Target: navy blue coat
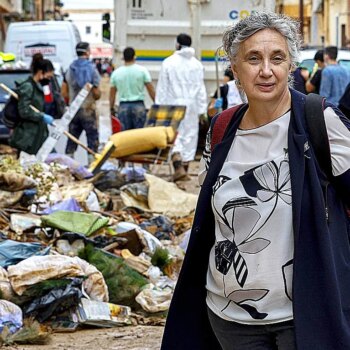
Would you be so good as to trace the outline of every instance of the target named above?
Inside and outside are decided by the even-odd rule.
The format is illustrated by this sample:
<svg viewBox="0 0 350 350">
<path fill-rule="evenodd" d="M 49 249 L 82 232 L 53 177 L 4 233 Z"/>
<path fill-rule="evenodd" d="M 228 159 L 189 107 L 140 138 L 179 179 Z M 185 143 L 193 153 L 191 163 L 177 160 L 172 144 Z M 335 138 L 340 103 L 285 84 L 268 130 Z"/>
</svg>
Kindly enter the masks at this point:
<svg viewBox="0 0 350 350">
<path fill-rule="evenodd" d="M 297 350 L 345 350 L 350 348 L 350 227 L 344 204 L 350 205 L 350 170 L 335 178 L 329 183 L 318 166 L 312 148 L 308 148 L 308 136 L 304 113 L 305 95 L 291 89 L 292 101 L 292 111 L 288 134 L 288 145 L 292 192 L 292 203 L 294 238 L 293 303 Z M 212 350 L 221 349 L 210 326 L 207 314 L 206 297 L 206 277 L 210 250 L 215 243 L 214 218 L 211 208 L 212 189 L 229 151 L 242 116 L 233 118 L 222 141 L 214 147 L 208 171 L 199 196 L 191 237 L 184 262 L 174 294 L 167 320 L 161 350 Z M 335 108 L 345 125 L 350 128 L 348 120 Z M 326 217 L 326 202 L 329 209 L 328 221 Z"/>
</svg>

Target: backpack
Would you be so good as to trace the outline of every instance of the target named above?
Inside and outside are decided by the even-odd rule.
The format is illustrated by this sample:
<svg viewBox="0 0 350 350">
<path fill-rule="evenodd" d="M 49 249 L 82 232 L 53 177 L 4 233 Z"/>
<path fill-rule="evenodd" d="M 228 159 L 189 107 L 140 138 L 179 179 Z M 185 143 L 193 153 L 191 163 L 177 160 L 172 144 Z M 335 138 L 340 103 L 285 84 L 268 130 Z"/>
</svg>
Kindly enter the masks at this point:
<svg viewBox="0 0 350 350">
<path fill-rule="evenodd" d="M 325 100 L 322 96 L 311 93 L 306 96 L 305 110 L 306 122 L 310 137 L 310 141 L 313 147 L 317 161 L 320 167 L 329 179 L 333 178 L 330 148 L 328 138 L 326 126 L 323 113 Z M 212 131 L 211 150 L 212 152 L 215 145 L 221 142 L 226 132 L 226 130 L 232 119 L 235 115 L 244 105 L 238 105 L 224 111 L 216 118 Z"/>
<path fill-rule="evenodd" d="M 18 111 L 18 99 L 11 95 L 9 99 L 6 103 L 2 112 L 2 121 L 5 126 L 9 129 L 13 129 L 18 125 L 21 120 L 21 118 Z"/>
<path fill-rule="evenodd" d="M 6 103 L 3 109 L 2 114 L 2 121 L 5 126 L 9 129 L 13 129 L 16 128 L 21 121 L 22 119 L 20 116 L 18 109 L 18 98 L 17 98 L 12 95 L 11 94 L 9 99 Z M 18 95 L 18 88 L 13 91 Z M 32 96 L 33 98 L 34 92 L 34 86 Z M 17 87 L 20 85 L 16 83 Z"/>
</svg>

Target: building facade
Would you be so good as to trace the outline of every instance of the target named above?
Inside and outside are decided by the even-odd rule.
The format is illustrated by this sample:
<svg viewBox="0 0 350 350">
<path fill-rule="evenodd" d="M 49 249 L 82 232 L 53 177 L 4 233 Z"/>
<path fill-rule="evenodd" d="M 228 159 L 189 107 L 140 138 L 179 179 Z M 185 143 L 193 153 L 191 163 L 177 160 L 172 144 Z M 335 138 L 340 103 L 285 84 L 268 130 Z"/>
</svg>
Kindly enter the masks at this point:
<svg viewBox="0 0 350 350">
<path fill-rule="evenodd" d="M 350 0 L 306 0 L 302 1 L 298 0 L 276 0 L 276 11 L 280 13 L 284 13 L 296 19 L 300 19 L 300 3 L 303 3 L 303 30 L 304 44 L 312 46 L 324 46 L 333 45 L 339 47 L 349 47 L 350 39 Z"/>
<path fill-rule="evenodd" d="M 16 1 L 8 0 L 0 0 L 0 52 L 3 48 L 4 42 L 6 38 L 6 27 L 7 29 L 5 17 L 15 11 Z"/>
</svg>

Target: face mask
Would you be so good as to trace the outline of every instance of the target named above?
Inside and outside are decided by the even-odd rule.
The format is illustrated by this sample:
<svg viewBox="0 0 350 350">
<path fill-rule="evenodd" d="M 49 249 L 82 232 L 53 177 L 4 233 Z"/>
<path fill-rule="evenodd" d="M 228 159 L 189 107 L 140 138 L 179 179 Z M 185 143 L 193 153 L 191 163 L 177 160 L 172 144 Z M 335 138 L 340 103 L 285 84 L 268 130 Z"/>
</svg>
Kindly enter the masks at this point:
<svg viewBox="0 0 350 350">
<path fill-rule="evenodd" d="M 50 83 L 50 79 L 46 78 L 42 78 L 44 79 L 40 79 L 39 81 L 42 86 L 48 85 Z"/>
</svg>

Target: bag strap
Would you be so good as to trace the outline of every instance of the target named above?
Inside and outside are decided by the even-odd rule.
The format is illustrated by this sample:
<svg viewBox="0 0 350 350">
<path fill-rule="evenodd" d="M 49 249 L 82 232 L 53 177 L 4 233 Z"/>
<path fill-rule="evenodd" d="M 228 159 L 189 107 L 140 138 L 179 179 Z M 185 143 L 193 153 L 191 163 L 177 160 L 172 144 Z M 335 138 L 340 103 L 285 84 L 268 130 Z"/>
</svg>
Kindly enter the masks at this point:
<svg viewBox="0 0 350 350">
<path fill-rule="evenodd" d="M 216 119 L 212 128 L 211 146 L 211 150 L 212 152 L 215 146 L 216 145 L 221 142 L 225 134 L 227 128 L 233 118 L 235 114 L 243 105 L 242 104 L 230 108 L 225 110 L 219 114 L 216 118 Z"/>
<path fill-rule="evenodd" d="M 333 177 L 332 168 L 331 155 L 329 141 L 324 116 L 324 106 L 325 100 L 322 96 L 312 93 L 311 93 L 306 96 L 305 111 L 305 115 L 308 132 L 310 136 L 310 141 L 313 148 L 318 163 L 323 172 L 324 172 L 329 180 Z"/>
</svg>

